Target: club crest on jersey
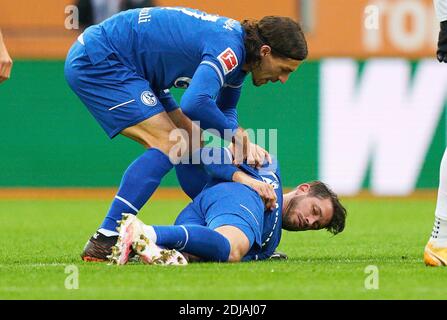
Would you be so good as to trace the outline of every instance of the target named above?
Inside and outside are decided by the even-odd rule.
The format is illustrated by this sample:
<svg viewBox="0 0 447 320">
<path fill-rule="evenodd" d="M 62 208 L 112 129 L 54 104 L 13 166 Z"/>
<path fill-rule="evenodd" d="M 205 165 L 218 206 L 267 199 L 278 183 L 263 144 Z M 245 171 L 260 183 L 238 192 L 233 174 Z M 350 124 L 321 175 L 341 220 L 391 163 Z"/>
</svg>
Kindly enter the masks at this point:
<svg viewBox="0 0 447 320">
<path fill-rule="evenodd" d="M 279 182 L 275 180 L 271 179 L 268 178 L 263 176 L 262 178 L 264 182 L 270 185 L 272 185 L 274 190 L 278 189 L 279 187 Z"/>
<path fill-rule="evenodd" d="M 218 57 L 218 59 L 224 71 L 225 76 L 226 75 L 233 70 L 238 66 L 238 60 L 236 55 L 232 49 L 231 48 L 227 48 L 226 50 L 221 53 Z"/>
<path fill-rule="evenodd" d="M 154 106 L 157 104 L 157 100 L 156 95 L 149 91 L 143 91 L 141 95 L 141 100 L 145 105 L 150 106 Z"/>
</svg>

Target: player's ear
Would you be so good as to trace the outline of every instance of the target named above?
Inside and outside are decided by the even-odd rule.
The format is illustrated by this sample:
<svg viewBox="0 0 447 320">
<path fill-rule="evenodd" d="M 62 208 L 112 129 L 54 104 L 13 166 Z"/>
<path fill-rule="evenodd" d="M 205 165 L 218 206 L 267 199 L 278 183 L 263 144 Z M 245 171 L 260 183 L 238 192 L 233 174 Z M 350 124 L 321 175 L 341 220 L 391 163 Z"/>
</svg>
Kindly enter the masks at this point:
<svg viewBox="0 0 447 320">
<path fill-rule="evenodd" d="M 298 185 L 296 189 L 295 190 L 295 194 L 300 195 L 307 194 L 310 190 L 310 184 L 306 183 L 305 183 Z"/>
<path fill-rule="evenodd" d="M 263 56 L 267 56 L 267 55 L 271 54 L 271 47 L 267 45 L 262 45 L 260 49 L 261 57 Z"/>
</svg>

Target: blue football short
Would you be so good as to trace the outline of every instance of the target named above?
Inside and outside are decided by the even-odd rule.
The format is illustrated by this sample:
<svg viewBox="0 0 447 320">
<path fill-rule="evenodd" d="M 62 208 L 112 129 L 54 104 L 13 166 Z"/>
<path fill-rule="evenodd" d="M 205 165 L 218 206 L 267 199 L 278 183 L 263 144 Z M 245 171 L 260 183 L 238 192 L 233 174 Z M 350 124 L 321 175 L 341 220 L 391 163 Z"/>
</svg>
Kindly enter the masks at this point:
<svg viewBox="0 0 447 320">
<path fill-rule="evenodd" d="M 236 227 L 242 231 L 250 241 L 250 248 L 254 247 L 261 248 L 261 235 L 263 226 L 264 212 L 264 205 L 260 197 L 253 189 L 241 184 L 232 182 L 220 183 L 203 191 L 180 213 L 175 222 L 176 225 L 180 225 L 193 224 L 207 226 L 213 230 L 224 225 L 228 225 Z"/>
<path fill-rule="evenodd" d="M 112 54 L 102 61 L 93 66 L 83 44 L 76 40 L 67 56 L 65 66 L 65 75 L 67 82 L 111 139 L 124 129 L 164 111 L 163 106 L 151 88 L 149 82 L 124 65 Z"/>
</svg>

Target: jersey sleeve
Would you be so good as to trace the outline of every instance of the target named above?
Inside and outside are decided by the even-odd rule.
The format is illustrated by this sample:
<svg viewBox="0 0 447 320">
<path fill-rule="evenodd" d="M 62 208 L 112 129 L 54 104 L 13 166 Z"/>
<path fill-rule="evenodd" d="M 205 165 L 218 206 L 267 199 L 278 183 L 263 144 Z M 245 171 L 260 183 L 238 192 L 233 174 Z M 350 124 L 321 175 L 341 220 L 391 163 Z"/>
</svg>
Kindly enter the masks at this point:
<svg viewBox="0 0 447 320">
<path fill-rule="evenodd" d="M 230 140 L 238 127 L 236 122 L 230 120 L 219 108 L 215 100 L 221 88 L 222 84 L 221 80 L 216 72 L 215 68 L 207 64 L 200 64 L 194 75 L 188 88 L 183 95 L 180 104 L 183 111 L 192 121 L 200 121 L 200 127 L 205 130 L 216 129 L 223 138 Z"/>
<path fill-rule="evenodd" d="M 216 101 L 219 108 L 231 123 L 236 127 L 238 127 L 238 118 L 237 111 L 236 107 L 240 97 L 241 91 L 240 87 L 236 88 L 234 87 L 226 86 L 222 88 Z"/>
<path fill-rule="evenodd" d="M 221 81 L 221 87 L 228 85 L 235 86 L 239 86 L 238 79 L 234 79 L 235 75 L 239 74 L 243 66 L 245 57 L 243 44 L 240 43 L 233 38 L 229 38 L 227 34 L 222 34 L 213 39 L 210 39 L 207 43 L 202 56 L 202 60 L 201 64 L 207 64 L 213 68 Z"/>
<path fill-rule="evenodd" d="M 231 182 L 233 181 L 233 176 L 235 172 L 239 171 L 239 168 L 232 163 L 233 159 L 231 152 L 228 148 L 210 147 L 205 147 L 193 153 L 193 163 L 200 162 L 200 164 L 208 175 L 213 179 L 217 179 L 222 181 Z"/>
<path fill-rule="evenodd" d="M 193 120 L 200 120 L 200 127 L 205 130 L 214 129 L 226 140 L 230 140 L 238 127 L 237 114 L 235 108 L 240 95 L 239 82 L 244 54 L 243 44 L 239 44 L 234 38 L 228 37 L 228 35 L 216 35 L 214 32 L 212 39 L 208 39 L 203 49 L 200 63 L 194 75 L 188 88 L 182 98 L 181 107 L 185 114 Z"/>
<path fill-rule="evenodd" d="M 162 90 L 158 95 L 159 100 L 163 106 L 166 112 L 170 112 L 175 110 L 179 108 L 179 106 L 174 98 L 168 89 L 164 90 Z"/>
</svg>

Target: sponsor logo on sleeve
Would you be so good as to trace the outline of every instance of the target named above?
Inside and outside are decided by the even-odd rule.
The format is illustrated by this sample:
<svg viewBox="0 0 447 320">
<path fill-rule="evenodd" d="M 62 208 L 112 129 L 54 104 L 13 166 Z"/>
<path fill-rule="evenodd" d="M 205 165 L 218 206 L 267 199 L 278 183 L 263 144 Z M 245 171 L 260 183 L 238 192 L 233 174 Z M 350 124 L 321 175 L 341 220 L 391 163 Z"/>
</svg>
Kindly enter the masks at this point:
<svg viewBox="0 0 447 320">
<path fill-rule="evenodd" d="M 218 59 L 224 71 L 225 76 L 226 75 L 236 68 L 238 65 L 238 60 L 236 55 L 232 49 L 231 48 L 227 48 L 226 50 L 221 53 L 218 57 Z"/>
</svg>

